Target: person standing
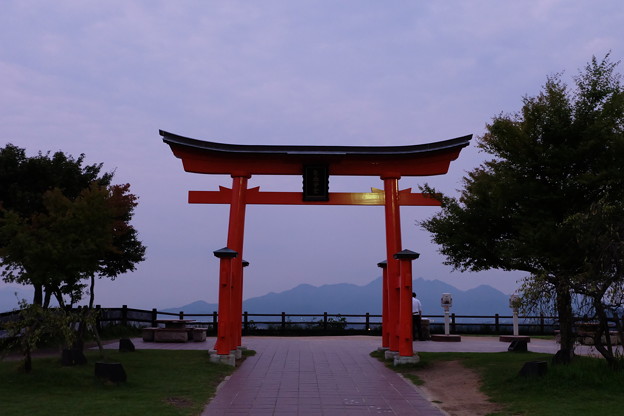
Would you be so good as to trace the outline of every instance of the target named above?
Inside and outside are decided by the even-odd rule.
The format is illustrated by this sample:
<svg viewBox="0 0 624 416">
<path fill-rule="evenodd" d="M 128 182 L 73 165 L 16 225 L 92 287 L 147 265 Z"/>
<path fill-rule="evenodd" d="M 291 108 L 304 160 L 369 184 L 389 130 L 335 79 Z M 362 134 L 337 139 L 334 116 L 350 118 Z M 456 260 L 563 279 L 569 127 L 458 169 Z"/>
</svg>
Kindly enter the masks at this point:
<svg viewBox="0 0 624 416">
<path fill-rule="evenodd" d="M 412 292 L 412 314 L 413 318 L 412 322 L 413 326 L 413 339 L 423 340 L 421 322 L 423 309 L 422 311 L 422 305 L 419 299 L 417 299 L 415 292 Z M 416 332 L 418 336 L 416 339 Z"/>
</svg>

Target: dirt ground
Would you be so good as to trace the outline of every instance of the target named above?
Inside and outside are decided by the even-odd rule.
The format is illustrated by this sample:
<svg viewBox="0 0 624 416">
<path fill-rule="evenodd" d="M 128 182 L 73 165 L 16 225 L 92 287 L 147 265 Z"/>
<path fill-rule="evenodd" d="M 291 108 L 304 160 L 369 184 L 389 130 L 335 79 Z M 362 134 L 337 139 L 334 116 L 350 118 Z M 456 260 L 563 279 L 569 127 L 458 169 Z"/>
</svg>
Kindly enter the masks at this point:
<svg viewBox="0 0 624 416">
<path fill-rule="evenodd" d="M 458 361 L 436 361 L 430 366 L 417 372 L 417 376 L 423 380 L 425 384 L 420 386 L 430 400 L 440 408 L 451 416 L 482 416 L 502 410 L 500 406 L 489 401 L 488 397 L 479 390 L 480 379 L 476 372 L 465 367 Z"/>
</svg>

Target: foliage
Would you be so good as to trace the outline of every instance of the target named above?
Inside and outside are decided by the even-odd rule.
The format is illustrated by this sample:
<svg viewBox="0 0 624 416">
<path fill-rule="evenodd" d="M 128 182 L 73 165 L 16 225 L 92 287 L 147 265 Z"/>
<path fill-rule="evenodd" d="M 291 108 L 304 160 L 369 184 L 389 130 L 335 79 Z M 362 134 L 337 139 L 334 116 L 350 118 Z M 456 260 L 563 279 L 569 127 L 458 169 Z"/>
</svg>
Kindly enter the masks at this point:
<svg viewBox="0 0 624 416">
<path fill-rule="evenodd" d="M 346 317 L 344 317 L 339 314 L 335 317 L 328 317 L 325 323 L 325 319 L 319 319 L 313 318 L 311 322 L 306 325 L 306 329 L 319 330 L 329 330 L 333 332 L 336 331 L 343 331 L 346 329 L 347 325 Z"/>
<path fill-rule="evenodd" d="M 411 367 L 396 367 L 387 364 L 388 368 L 395 370 L 411 380 L 416 380 L 415 384 L 427 386 L 426 382 L 418 377 L 420 369 L 431 368 L 439 361 L 460 361 L 465 366 L 478 372 L 481 379 L 481 389 L 493 401 L 505 408 L 496 415 L 521 415 L 544 416 L 568 414 L 621 414 L 621 404 L 619 399 L 624 381 L 624 372 L 609 371 L 605 360 L 580 356 L 569 366 L 550 366 L 543 377 L 520 377 L 518 373 L 526 361 L 551 361 L 553 356 L 549 354 L 509 352 L 493 353 L 419 352 L 421 361 Z M 370 355 L 384 361 L 383 354 L 375 351 Z"/>
<path fill-rule="evenodd" d="M 163 415 L 198 415 L 214 394 L 219 383 L 235 369 L 229 365 L 210 363 L 206 351 L 139 350 L 133 353 L 121 353 L 107 349 L 107 359 L 121 362 L 128 376 L 128 382 L 117 385 L 94 380 L 93 366 L 61 367 L 57 358 L 34 358 L 35 369 L 29 374 L 15 371 L 15 363 L 10 361 L 0 362 L 0 396 L 2 400 L 2 415 L 104 415 L 108 416 L 152 414 Z M 92 362 L 98 358 L 92 353 L 87 351 L 87 358 Z"/>
<path fill-rule="evenodd" d="M 86 288 L 90 289 L 90 307 L 93 303 L 95 276 L 113 278 L 124 272 L 134 270 L 135 264 L 144 259 L 145 248 L 138 239 L 137 232 L 130 224 L 137 198 L 129 192 L 129 185 L 110 185 L 113 173 L 100 174 L 102 164 L 83 166 L 84 154 L 76 159 L 59 152 L 26 157 L 24 150 L 10 144 L 0 151 L 0 180 L 11 185 L 0 191 L 0 263 L 3 267 L 2 274 L 5 281 L 34 285 L 35 291 L 34 303 L 47 307 L 53 295 L 62 307 L 67 296 L 71 304 L 81 299 Z"/>
<path fill-rule="evenodd" d="M 521 112 L 513 115 L 499 114 L 487 127 L 487 131 L 479 140 L 479 148 L 493 157 L 467 175 L 459 198 L 441 197 L 443 211 L 420 224 L 433 235 L 448 263 L 458 269 L 479 271 L 493 268 L 526 271 L 529 275 L 524 283 L 525 301 L 549 296 L 559 315 L 563 350 L 572 352 L 574 343 L 572 312 L 573 293 L 578 293 L 593 298 L 595 306 L 602 304 L 605 293 L 621 294 L 622 288 L 621 260 L 624 252 L 620 205 L 624 198 L 624 94 L 615 71 L 616 63 L 610 63 L 608 54 L 602 61 L 593 59 L 575 79 L 575 87 L 571 92 L 558 74 L 548 77 L 542 90 L 536 97 L 524 97 Z M 426 187 L 425 191 L 437 194 L 436 190 Z"/>
<path fill-rule="evenodd" d="M 3 345 L 3 349 L 10 350 L 17 348 L 24 356 L 24 370 L 29 373 L 32 368 L 32 359 L 31 355 L 36 349 L 42 345 L 52 341 L 56 341 L 63 345 L 68 345 L 73 342 L 75 333 L 71 330 L 72 316 L 59 309 L 48 309 L 35 304 L 28 305 L 23 299 L 20 303 L 20 311 L 16 320 L 10 321 L 5 324 L 7 332 L 8 342 Z"/>
<path fill-rule="evenodd" d="M 549 366 L 545 376 L 537 378 L 518 377 L 518 373 L 526 361 L 551 361 L 552 355 L 533 353 L 497 353 L 493 354 L 473 353 L 422 353 L 421 358 L 427 362 L 440 359 L 461 359 L 463 364 L 479 372 L 482 378 L 482 390 L 496 402 L 503 404 L 508 410 L 501 414 L 516 414 L 541 416 L 568 414 L 599 414 L 620 413 L 618 398 L 621 394 L 621 386 L 624 381 L 624 373 L 610 371 L 605 360 L 586 357 L 578 357 L 569 366 Z"/>
</svg>

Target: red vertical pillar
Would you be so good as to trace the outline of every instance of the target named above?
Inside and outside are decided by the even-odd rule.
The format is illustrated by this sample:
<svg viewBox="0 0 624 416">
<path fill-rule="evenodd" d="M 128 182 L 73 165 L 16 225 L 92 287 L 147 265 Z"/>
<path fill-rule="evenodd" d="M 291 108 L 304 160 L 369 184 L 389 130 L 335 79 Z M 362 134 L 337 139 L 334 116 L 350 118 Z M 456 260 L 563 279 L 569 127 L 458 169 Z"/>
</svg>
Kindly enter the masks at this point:
<svg viewBox="0 0 624 416">
<path fill-rule="evenodd" d="M 245 173 L 232 173 L 232 197 L 230 205 L 230 212 L 228 232 L 228 247 L 239 253 L 238 256 L 232 260 L 232 289 L 231 312 L 232 319 L 230 323 L 231 327 L 230 335 L 232 338 L 232 350 L 241 345 L 242 329 L 241 323 L 242 319 L 243 274 L 243 264 L 242 264 L 246 202 L 247 183 L 250 175 Z"/>
<path fill-rule="evenodd" d="M 389 337 L 388 306 L 388 302 L 387 261 L 383 261 L 378 263 L 378 267 L 382 268 L 383 272 L 382 283 L 382 348 L 389 348 Z"/>
<path fill-rule="evenodd" d="M 237 329 L 236 340 L 236 346 L 242 346 L 242 333 L 243 329 L 242 324 L 243 326 L 242 319 L 242 284 L 244 280 L 244 268 L 249 266 L 249 262 L 241 258 L 241 289 L 240 304 L 238 308 L 238 319 L 239 325 Z"/>
<path fill-rule="evenodd" d="M 232 261 L 237 256 L 237 252 L 226 247 L 214 252 L 214 255 L 220 259 L 219 293 L 218 314 L 218 323 L 217 340 L 214 347 L 218 355 L 229 355 L 232 349 L 231 325 L 232 317 L 231 313 L 232 287 Z"/>
<path fill-rule="evenodd" d="M 387 256 L 387 272 L 388 328 L 389 334 L 388 347 L 390 351 L 398 352 L 399 340 L 398 334 L 399 314 L 399 261 L 392 256 L 402 250 L 401 245 L 400 212 L 398 182 L 400 178 L 400 174 L 387 174 L 381 177 L 384 182 L 385 204 L 386 240 Z"/>
<path fill-rule="evenodd" d="M 413 356 L 413 339 L 412 316 L 412 260 L 418 258 L 419 254 L 409 250 L 404 250 L 394 254 L 394 258 L 400 261 L 400 286 L 399 319 L 399 356 L 405 357 L 409 357 Z"/>
</svg>

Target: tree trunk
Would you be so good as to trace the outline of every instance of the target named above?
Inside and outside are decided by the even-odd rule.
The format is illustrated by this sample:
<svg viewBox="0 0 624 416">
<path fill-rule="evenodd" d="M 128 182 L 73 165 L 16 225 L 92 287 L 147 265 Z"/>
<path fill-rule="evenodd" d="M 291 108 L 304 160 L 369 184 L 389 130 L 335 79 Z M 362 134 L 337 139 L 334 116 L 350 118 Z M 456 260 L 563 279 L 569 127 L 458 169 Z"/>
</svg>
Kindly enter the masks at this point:
<svg viewBox="0 0 624 416">
<path fill-rule="evenodd" d="M 594 346 L 606 360 L 610 368 L 615 369 L 618 367 L 618 361 L 615 356 L 613 351 L 613 347 L 611 343 L 608 319 L 604 306 L 600 300 L 595 297 L 593 303 L 599 323 L 599 327 L 594 337 Z M 605 338 L 605 343 L 602 342 L 603 335 Z"/>
<path fill-rule="evenodd" d="M 24 362 L 24 370 L 26 373 L 30 373 L 32 369 L 32 360 L 30 348 L 27 348 L 25 353 Z"/>
<path fill-rule="evenodd" d="M 574 323 L 573 319 L 572 302 L 570 291 L 567 287 L 556 287 L 556 296 L 557 310 L 559 318 L 560 332 L 560 349 L 557 354 L 558 359 L 557 363 L 569 363 L 574 356 L 575 335 L 573 329 Z"/>
<path fill-rule="evenodd" d="M 60 290 L 55 290 L 54 293 L 54 295 L 61 309 L 65 309 L 66 307 L 63 297 L 62 292 L 61 294 Z"/>
<path fill-rule="evenodd" d="M 35 292 L 34 290 L 33 304 L 41 306 L 43 303 L 43 287 L 44 286 L 35 284 L 34 286 Z"/>
<path fill-rule="evenodd" d="M 45 294 L 45 296 L 43 306 L 44 308 L 48 308 L 49 306 L 52 294 L 49 290 L 46 289 Z"/>
<path fill-rule="evenodd" d="M 94 299 L 94 289 L 95 279 L 94 274 L 91 274 L 90 281 L 90 293 L 89 306 L 89 310 L 91 310 L 93 309 Z"/>
</svg>

